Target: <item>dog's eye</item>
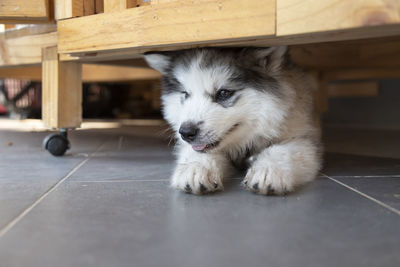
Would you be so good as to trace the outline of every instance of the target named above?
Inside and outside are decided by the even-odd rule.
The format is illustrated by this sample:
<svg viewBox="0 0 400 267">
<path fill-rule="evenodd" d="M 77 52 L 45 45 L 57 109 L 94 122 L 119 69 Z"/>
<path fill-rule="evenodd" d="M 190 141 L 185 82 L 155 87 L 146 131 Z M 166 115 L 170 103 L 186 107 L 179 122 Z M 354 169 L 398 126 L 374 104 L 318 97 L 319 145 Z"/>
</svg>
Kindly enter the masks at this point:
<svg viewBox="0 0 400 267">
<path fill-rule="evenodd" d="M 234 91 L 229 90 L 225 89 L 222 89 L 220 90 L 216 93 L 215 98 L 216 102 L 221 102 L 228 99 L 229 98 L 234 94 Z"/>
<path fill-rule="evenodd" d="M 189 97 L 189 93 L 185 91 L 181 91 L 181 93 L 184 97 L 186 99 Z"/>
</svg>

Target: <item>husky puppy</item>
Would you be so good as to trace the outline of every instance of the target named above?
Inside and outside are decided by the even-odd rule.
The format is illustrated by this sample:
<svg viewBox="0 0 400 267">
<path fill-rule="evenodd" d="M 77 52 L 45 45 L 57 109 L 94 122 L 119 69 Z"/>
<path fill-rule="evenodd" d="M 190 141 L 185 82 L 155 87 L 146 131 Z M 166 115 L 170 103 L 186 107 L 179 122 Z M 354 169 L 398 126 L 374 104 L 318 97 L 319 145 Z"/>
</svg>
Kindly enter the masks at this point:
<svg viewBox="0 0 400 267">
<path fill-rule="evenodd" d="M 315 88 L 315 83 L 312 78 L 291 62 L 286 52 L 288 47 L 247 48 L 209 48 L 193 49 L 170 52 L 150 52 L 145 54 L 145 58 L 149 65 L 163 74 L 163 86 L 162 99 L 164 116 L 176 133 L 178 158 L 177 165 L 171 180 L 171 185 L 183 191 L 198 194 L 213 192 L 223 189 L 223 178 L 228 175 L 232 165 L 241 166 L 243 162 L 249 162 L 247 173 L 242 183 L 248 190 L 264 195 L 273 194 L 284 194 L 315 178 L 320 167 L 320 134 L 312 115 L 312 92 Z"/>
</svg>

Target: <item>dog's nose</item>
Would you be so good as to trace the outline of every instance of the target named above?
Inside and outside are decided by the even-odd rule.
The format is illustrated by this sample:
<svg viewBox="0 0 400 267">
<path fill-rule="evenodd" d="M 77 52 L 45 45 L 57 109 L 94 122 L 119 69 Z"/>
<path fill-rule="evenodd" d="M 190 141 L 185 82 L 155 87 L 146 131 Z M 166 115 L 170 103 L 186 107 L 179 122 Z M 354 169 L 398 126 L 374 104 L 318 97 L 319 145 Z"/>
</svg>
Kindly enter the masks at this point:
<svg viewBox="0 0 400 267">
<path fill-rule="evenodd" d="M 199 131 L 199 129 L 196 124 L 189 122 L 189 123 L 187 122 L 182 124 L 179 130 L 180 136 L 181 134 L 182 139 L 188 142 L 194 141 Z"/>
</svg>

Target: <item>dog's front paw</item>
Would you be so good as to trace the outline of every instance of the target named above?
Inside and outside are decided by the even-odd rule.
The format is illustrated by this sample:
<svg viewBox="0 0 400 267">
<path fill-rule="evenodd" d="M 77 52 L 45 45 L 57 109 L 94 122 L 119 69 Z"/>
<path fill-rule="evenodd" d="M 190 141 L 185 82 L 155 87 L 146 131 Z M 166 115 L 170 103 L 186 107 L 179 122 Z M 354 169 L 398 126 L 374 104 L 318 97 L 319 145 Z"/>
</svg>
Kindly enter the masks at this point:
<svg viewBox="0 0 400 267">
<path fill-rule="evenodd" d="M 281 169 L 278 167 L 268 166 L 270 167 L 260 166 L 254 166 L 249 169 L 247 173 L 245 178 L 242 183 L 245 188 L 253 192 L 264 195 L 283 195 L 293 190 L 293 186 L 292 179 L 290 171 Z"/>
<path fill-rule="evenodd" d="M 219 170 L 215 168 L 210 168 L 205 167 L 201 164 L 197 163 L 189 163 L 185 164 L 178 164 L 172 178 L 171 183 L 172 186 L 188 193 L 199 194 L 203 194 L 223 190 L 222 176 Z"/>
</svg>

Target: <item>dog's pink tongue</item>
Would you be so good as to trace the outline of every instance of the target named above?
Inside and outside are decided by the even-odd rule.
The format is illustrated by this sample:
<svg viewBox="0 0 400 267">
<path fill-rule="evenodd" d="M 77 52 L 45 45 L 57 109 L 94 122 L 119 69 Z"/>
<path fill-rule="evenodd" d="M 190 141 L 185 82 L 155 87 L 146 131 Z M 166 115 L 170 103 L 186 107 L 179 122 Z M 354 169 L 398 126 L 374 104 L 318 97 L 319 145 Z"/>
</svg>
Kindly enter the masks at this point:
<svg viewBox="0 0 400 267">
<path fill-rule="evenodd" d="M 192 148 L 197 151 L 201 151 L 205 149 L 206 147 L 206 145 L 205 144 L 201 144 L 199 145 L 192 145 Z"/>
</svg>

